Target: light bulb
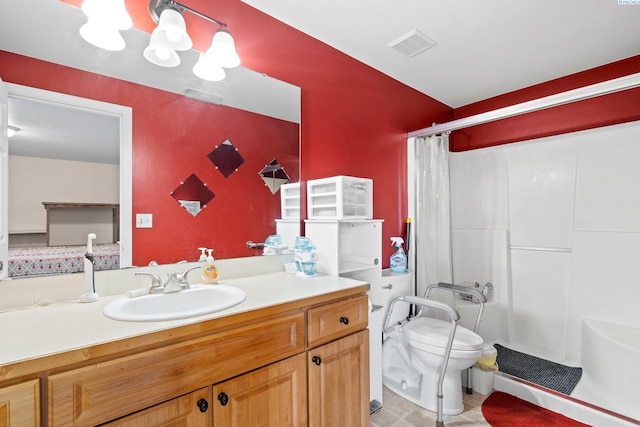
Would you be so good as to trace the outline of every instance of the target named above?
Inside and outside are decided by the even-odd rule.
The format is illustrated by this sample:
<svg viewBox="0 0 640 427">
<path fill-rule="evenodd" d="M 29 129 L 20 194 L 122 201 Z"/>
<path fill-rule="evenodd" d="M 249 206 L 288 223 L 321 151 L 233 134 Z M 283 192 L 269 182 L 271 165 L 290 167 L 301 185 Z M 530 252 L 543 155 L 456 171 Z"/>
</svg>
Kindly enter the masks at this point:
<svg viewBox="0 0 640 427">
<path fill-rule="evenodd" d="M 157 57 L 161 60 L 165 61 L 165 60 L 169 59 L 170 55 L 170 51 L 167 49 L 161 47 L 157 47 L 155 50 L 155 53 Z"/>
</svg>

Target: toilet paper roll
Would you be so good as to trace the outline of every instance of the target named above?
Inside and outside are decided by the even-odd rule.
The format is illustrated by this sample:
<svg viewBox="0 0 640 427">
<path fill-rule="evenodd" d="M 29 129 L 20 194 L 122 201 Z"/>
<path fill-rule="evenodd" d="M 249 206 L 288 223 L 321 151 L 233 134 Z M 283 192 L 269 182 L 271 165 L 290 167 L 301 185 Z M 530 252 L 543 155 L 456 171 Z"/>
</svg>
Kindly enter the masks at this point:
<svg viewBox="0 0 640 427">
<path fill-rule="evenodd" d="M 379 264 L 379 260 L 377 257 L 373 257 L 357 255 L 347 255 L 342 255 L 341 260 L 344 262 L 348 262 L 367 265 L 376 266 Z"/>
</svg>

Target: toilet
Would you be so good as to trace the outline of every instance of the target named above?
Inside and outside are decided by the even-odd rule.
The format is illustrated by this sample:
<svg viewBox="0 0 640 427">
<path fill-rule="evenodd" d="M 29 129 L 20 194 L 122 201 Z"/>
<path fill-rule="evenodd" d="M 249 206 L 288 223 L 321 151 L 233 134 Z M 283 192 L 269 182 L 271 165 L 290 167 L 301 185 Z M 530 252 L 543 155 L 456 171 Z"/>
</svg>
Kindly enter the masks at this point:
<svg viewBox="0 0 640 427">
<path fill-rule="evenodd" d="M 382 349 L 383 384 L 399 395 L 426 409 L 437 412 L 437 391 L 441 364 L 443 363 L 452 324 L 451 322 L 428 317 L 417 317 L 387 334 Z M 483 353 L 483 339 L 471 330 L 458 326 L 455 335 L 443 382 L 443 415 L 455 415 L 463 412 L 461 372 L 472 366 Z"/>
</svg>

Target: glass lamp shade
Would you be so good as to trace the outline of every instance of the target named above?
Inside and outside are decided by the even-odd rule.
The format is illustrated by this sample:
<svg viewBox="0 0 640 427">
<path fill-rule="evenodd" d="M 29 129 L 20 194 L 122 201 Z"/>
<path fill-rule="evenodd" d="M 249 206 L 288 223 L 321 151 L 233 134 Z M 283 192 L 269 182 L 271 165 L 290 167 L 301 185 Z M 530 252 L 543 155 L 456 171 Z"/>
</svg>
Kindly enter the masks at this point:
<svg viewBox="0 0 640 427">
<path fill-rule="evenodd" d="M 192 45 L 192 41 L 186 31 L 186 25 L 183 17 L 179 12 L 171 8 L 167 8 L 161 13 L 158 26 L 153 32 L 157 43 L 168 49 L 182 51 L 191 49 Z"/>
<path fill-rule="evenodd" d="M 124 0 L 112 0 L 108 1 L 102 0 L 84 0 L 81 6 L 81 8 L 85 15 L 91 19 L 99 20 L 103 22 L 107 25 L 111 26 L 119 30 L 126 30 L 131 28 L 133 24 L 131 18 L 126 10 Z"/>
<path fill-rule="evenodd" d="M 207 56 L 211 58 L 215 58 L 220 66 L 226 68 L 233 68 L 239 66 L 241 61 L 235 49 L 235 43 L 230 33 L 224 28 L 222 28 L 214 35 L 211 46 L 207 51 Z"/>
<path fill-rule="evenodd" d="M 117 28 L 106 24 L 101 20 L 94 18 L 89 18 L 88 22 L 81 27 L 79 31 L 81 37 L 89 43 L 100 48 L 111 51 L 122 51 L 125 47 L 125 41 L 119 32 Z"/>
<path fill-rule="evenodd" d="M 204 80 L 211 81 L 220 81 L 224 79 L 226 75 L 219 63 L 211 58 L 207 57 L 207 54 L 201 53 L 198 61 L 193 69 L 194 74 L 200 78 Z"/>
<path fill-rule="evenodd" d="M 163 43 L 159 42 L 160 37 L 159 37 L 155 30 L 151 37 L 150 44 L 144 49 L 143 55 L 148 61 L 156 65 L 164 67 L 175 67 L 179 65 L 181 61 L 177 53 L 169 47 L 166 47 Z"/>
</svg>

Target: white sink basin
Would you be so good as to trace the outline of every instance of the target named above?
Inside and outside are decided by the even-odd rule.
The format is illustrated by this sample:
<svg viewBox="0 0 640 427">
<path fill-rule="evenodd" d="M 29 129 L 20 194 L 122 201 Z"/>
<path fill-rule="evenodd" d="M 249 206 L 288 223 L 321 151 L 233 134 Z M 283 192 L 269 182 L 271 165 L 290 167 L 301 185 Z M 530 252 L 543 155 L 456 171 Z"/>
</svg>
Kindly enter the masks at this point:
<svg viewBox="0 0 640 427">
<path fill-rule="evenodd" d="M 133 298 L 125 296 L 114 301 L 105 306 L 103 313 L 106 317 L 116 320 L 127 321 L 162 321 L 188 318 L 212 313 L 232 307 L 246 300 L 246 293 L 242 290 L 228 285 L 192 285 L 190 289 L 168 294 L 150 294 Z"/>
</svg>

